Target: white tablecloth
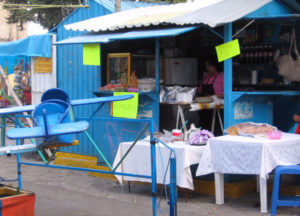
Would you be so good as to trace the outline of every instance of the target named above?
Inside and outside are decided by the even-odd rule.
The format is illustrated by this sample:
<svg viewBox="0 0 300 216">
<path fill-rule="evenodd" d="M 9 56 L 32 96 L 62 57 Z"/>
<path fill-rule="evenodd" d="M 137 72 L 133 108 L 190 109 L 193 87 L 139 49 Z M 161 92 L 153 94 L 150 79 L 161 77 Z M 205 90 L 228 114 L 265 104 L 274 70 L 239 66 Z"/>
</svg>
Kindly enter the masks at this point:
<svg viewBox="0 0 300 216">
<path fill-rule="evenodd" d="M 266 179 L 271 171 L 279 165 L 291 165 L 300 164 L 300 135 L 284 133 L 280 140 L 272 140 L 265 138 L 257 138 L 237 136 L 229 136 L 231 135 L 222 136 L 210 139 L 202 155 L 196 174 L 198 176 L 218 172 L 216 173 L 241 174 L 253 174 L 260 175 L 260 177 Z"/>
<path fill-rule="evenodd" d="M 196 176 L 204 175 L 211 173 L 215 173 L 216 203 L 219 204 L 224 204 L 224 179 L 223 174 L 227 173 L 230 174 L 252 174 L 259 175 L 261 213 L 267 213 L 267 181 L 268 175 L 276 166 L 283 165 L 291 165 L 300 164 L 300 135 L 284 133 L 280 140 L 270 140 L 266 138 L 256 138 L 237 136 L 222 136 L 210 139 L 201 157 L 198 168 L 196 172 Z"/>
<path fill-rule="evenodd" d="M 191 146 L 185 143 L 182 142 L 178 143 L 168 143 L 168 145 L 176 151 L 176 163 L 177 185 L 180 187 L 194 190 L 193 181 L 190 169 L 190 165 L 197 164 L 199 161 L 203 150 L 205 146 Z M 134 174 L 147 175 L 151 175 L 150 150 L 150 145 L 149 141 L 138 141 L 131 151 L 123 161 L 122 163 L 116 171 Z M 163 184 L 164 175 L 167 165 L 170 154 L 170 150 L 160 144 L 156 146 L 157 174 L 157 183 Z M 132 144 L 132 142 L 124 142 L 120 144 L 115 158 L 113 167 L 115 167 L 122 157 L 126 152 Z M 122 180 L 133 181 L 138 181 L 151 182 L 151 179 L 139 178 L 134 177 L 122 176 L 116 175 L 117 179 L 122 183 Z M 166 178 L 166 183 L 169 184 L 169 168 Z"/>
</svg>

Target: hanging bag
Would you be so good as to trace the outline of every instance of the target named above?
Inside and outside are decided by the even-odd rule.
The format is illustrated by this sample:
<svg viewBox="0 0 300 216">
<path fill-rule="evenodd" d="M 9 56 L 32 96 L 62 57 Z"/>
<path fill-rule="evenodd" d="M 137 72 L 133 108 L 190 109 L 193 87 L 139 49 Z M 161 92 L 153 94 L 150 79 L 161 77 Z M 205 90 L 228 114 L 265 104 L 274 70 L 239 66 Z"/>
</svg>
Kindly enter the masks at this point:
<svg viewBox="0 0 300 216">
<path fill-rule="evenodd" d="M 296 43 L 295 30 L 293 29 L 291 34 L 291 38 L 289 51 L 287 55 L 282 55 L 278 61 L 277 65 L 279 69 L 279 74 L 284 77 L 291 81 L 300 81 L 300 58 L 297 47 Z M 295 54 L 296 55 L 296 59 L 293 58 L 291 54 L 292 48 L 293 46 Z"/>
</svg>

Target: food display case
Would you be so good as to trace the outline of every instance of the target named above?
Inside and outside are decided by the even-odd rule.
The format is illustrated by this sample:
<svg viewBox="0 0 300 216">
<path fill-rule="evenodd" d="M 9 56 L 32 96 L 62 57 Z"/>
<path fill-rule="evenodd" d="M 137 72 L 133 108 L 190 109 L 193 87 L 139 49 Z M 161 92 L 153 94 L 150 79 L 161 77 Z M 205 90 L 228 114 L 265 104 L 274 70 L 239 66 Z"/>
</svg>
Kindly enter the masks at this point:
<svg viewBox="0 0 300 216">
<path fill-rule="evenodd" d="M 139 96 L 138 111 L 137 118 L 154 118 L 156 124 L 158 125 L 158 108 L 159 94 L 155 90 L 155 80 L 153 76 L 155 76 L 155 72 L 154 55 L 137 55 L 133 53 L 125 52 L 127 53 L 107 53 L 107 66 L 106 70 L 107 72 L 106 85 L 99 87 L 98 90 L 93 92 L 96 96 L 100 97 L 107 96 L 112 96 L 116 92 L 137 92 Z M 134 87 L 131 83 L 132 73 L 134 70 L 138 79 L 138 86 Z M 104 112 L 110 113 L 111 106 L 108 106 L 102 109 L 106 111 Z"/>
<path fill-rule="evenodd" d="M 131 60 L 130 53 L 112 53 L 107 55 L 107 83 L 110 84 L 122 84 L 126 85 L 126 84 L 130 85 L 130 78 L 131 72 L 130 74 L 131 66 Z"/>
</svg>

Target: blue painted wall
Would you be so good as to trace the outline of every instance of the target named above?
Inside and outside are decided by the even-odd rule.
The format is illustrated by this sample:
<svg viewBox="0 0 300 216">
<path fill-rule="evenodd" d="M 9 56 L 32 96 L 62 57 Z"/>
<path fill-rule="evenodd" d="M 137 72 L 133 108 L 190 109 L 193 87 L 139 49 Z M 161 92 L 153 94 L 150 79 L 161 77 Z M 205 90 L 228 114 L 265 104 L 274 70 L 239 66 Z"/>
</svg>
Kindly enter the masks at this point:
<svg viewBox="0 0 300 216">
<path fill-rule="evenodd" d="M 267 4 L 259 9 L 245 16 L 247 18 L 253 19 L 271 17 L 275 17 L 284 15 L 291 14 L 291 12 L 288 7 L 287 7 L 283 4 L 277 1 L 271 1 L 271 2 Z"/>
<path fill-rule="evenodd" d="M 91 98 L 96 96 L 92 93 L 97 90 L 101 85 L 101 71 L 106 72 L 101 66 L 89 66 L 83 65 L 82 58 L 82 51 L 83 45 L 61 45 L 57 47 L 57 79 L 58 87 L 64 89 L 69 95 L 71 99 Z M 88 131 L 94 139 L 98 146 L 112 164 L 119 142 L 125 141 L 134 140 L 138 133 L 142 130 L 143 124 L 123 123 L 116 123 L 112 121 L 106 122 L 98 117 L 110 117 L 110 104 L 105 104 L 100 111 L 90 123 L 90 127 Z M 64 25 L 111 13 L 114 8 L 114 1 L 108 0 L 90 0 L 88 9 L 82 8 L 76 10 L 61 23 L 51 32 L 57 32 L 57 41 L 58 41 L 81 34 L 82 32 L 67 31 L 63 26 Z M 85 135 L 78 135 L 80 145 L 73 147 L 67 147 L 62 149 L 62 151 L 73 153 L 88 155 L 97 155 L 95 150 Z M 140 101 L 139 108 L 139 115 L 145 116 L 146 113 L 155 109 L 154 101 L 150 98 L 159 96 L 151 94 L 138 97 Z M 83 106 L 75 107 L 75 117 L 78 119 L 83 119 L 90 116 L 96 109 L 98 105 Z M 122 10 L 149 5 L 149 3 L 141 4 L 140 2 L 128 1 L 122 1 Z M 156 110 L 154 115 L 158 116 L 158 110 Z M 97 158 L 102 162 L 101 158 Z"/>
<path fill-rule="evenodd" d="M 92 93 L 95 90 L 99 87 L 101 80 L 100 71 L 101 73 L 101 68 L 97 66 L 84 66 L 82 62 L 82 45 L 63 45 L 57 47 L 57 83 L 58 87 L 64 89 L 69 95 L 71 99 L 90 98 L 94 97 Z M 109 13 L 103 6 L 93 1 L 89 1 L 90 6 L 88 9 L 82 8 L 76 10 L 69 16 L 56 28 L 57 36 L 57 41 L 62 40 L 83 33 L 79 32 L 67 31 L 63 26 L 63 25 L 72 23 Z M 78 154 L 88 154 L 93 153 L 90 145 L 86 145 L 87 141 L 86 137 L 79 136 L 80 145 L 73 147 L 64 149 L 64 151 L 73 152 L 78 152 Z M 76 118 L 87 116 L 87 113 L 92 113 L 96 107 L 94 105 L 75 107 L 75 114 Z"/>
<path fill-rule="evenodd" d="M 232 103 L 232 107 L 233 105 L 233 115 L 232 124 L 235 124 L 247 121 L 259 123 L 264 123 L 273 124 L 273 102 L 272 97 L 261 95 L 244 95 Z"/>
</svg>

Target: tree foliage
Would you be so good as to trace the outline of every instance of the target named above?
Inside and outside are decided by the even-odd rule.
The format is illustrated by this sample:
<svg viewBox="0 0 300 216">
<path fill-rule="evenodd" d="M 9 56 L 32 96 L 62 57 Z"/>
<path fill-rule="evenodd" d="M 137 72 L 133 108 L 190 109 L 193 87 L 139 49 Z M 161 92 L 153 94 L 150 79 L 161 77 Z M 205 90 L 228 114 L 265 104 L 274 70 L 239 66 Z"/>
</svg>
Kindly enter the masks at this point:
<svg viewBox="0 0 300 216">
<path fill-rule="evenodd" d="M 32 21 L 41 24 L 44 28 L 48 29 L 52 29 L 64 19 L 71 12 L 76 8 L 66 7 L 66 5 L 78 5 L 80 2 L 80 0 L 4 0 L 4 4 L 18 4 L 41 5 L 62 5 L 62 7 L 51 8 L 43 7 L 43 6 L 35 8 L 17 7 L 18 6 L 10 7 L 4 7 L 9 11 L 9 15 L 7 18 L 7 23 L 18 23 L 21 29 L 23 29 L 23 24 L 28 21 Z"/>
<path fill-rule="evenodd" d="M 18 23 L 21 29 L 23 29 L 23 24 L 28 21 L 32 21 L 41 24 L 44 28 L 49 29 L 53 28 L 57 25 L 76 8 L 66 7 L 66 5 L 78 5 L 84 0 L 1 0 L 6 4 L 17 4 L 40 5 L 62 5 L 62 7 L 51 8 L 43 7 L 42 6 L 37 8 L 31 7 L 33 8 L 19 7 L 16 6 L 12 7 L 4 7 L 10 12 L 7 18 L 7 22 L 13 24 Z M 159 0 L 157 2 L 161 2 L 175 3 L 184 2 L 187 0 Z M 140 0 L 143 1 L 150 1 L 156 2 L 155 0 Z"/>
</svg>

